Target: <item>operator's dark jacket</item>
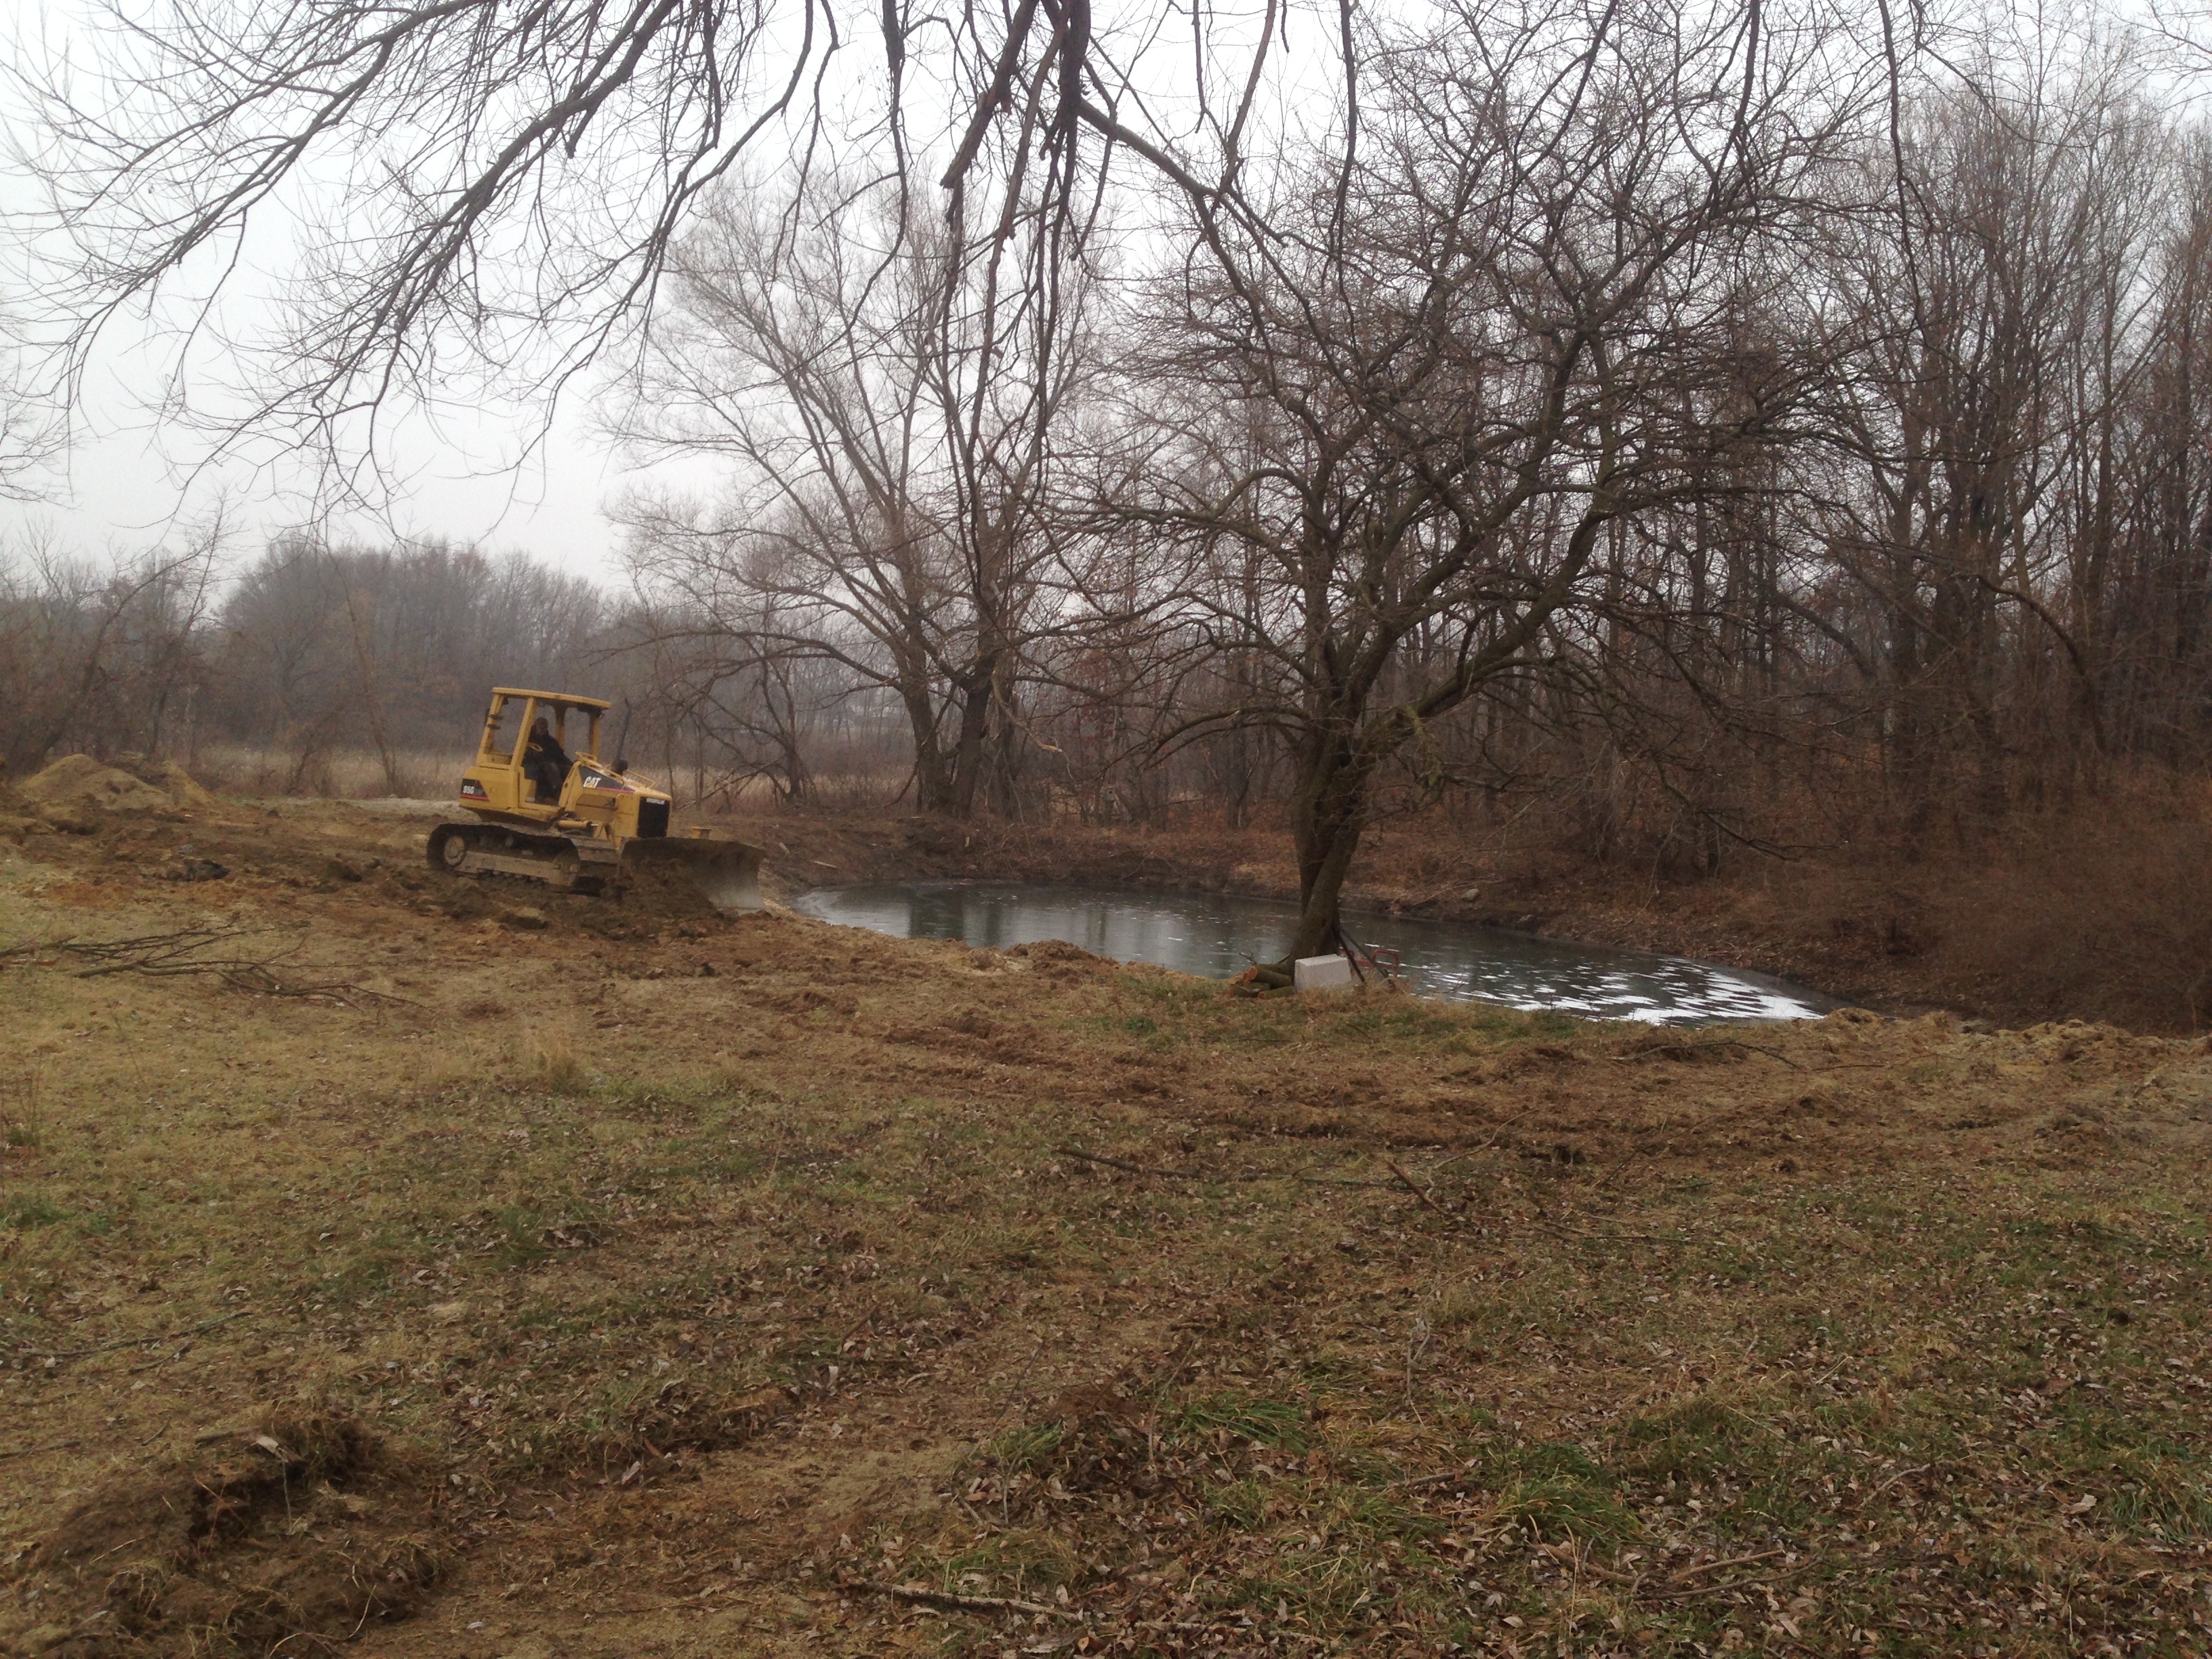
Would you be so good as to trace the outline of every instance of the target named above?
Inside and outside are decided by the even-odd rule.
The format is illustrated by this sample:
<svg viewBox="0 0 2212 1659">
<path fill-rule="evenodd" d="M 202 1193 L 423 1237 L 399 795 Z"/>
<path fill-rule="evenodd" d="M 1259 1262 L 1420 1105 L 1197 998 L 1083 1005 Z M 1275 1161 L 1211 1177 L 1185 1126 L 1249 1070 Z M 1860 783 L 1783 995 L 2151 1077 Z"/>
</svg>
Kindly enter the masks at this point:
<svg viewBox="0 0 2212 1659">
<path fill-rule="evenodd" d="M 543 795 L 548 799 L 558 798 L 573 763 L 570 757 L 550 734 L 542 738 L 533 734 L 529 740 L 525 757 L 525 775 L 538 786 Z"/>
</svg>

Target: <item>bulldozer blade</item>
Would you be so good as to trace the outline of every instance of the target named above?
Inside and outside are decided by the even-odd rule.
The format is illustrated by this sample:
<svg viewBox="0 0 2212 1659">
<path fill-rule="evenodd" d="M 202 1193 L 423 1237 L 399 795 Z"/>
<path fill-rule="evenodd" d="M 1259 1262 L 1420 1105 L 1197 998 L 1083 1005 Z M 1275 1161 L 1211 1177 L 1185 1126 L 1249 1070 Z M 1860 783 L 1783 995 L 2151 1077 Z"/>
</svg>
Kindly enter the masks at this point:
<svg viewBox="0 0 2212 1659">
<path fill-rule="evenodd" d="M 653 837 L 629 840 L 623 847 L 625 882 L 647 871 L 685 876 L 715 910 L 726 914 L 760 910 L 764 905 L 758 877 L 764 850 L 743 842 Z"/>
</svg>

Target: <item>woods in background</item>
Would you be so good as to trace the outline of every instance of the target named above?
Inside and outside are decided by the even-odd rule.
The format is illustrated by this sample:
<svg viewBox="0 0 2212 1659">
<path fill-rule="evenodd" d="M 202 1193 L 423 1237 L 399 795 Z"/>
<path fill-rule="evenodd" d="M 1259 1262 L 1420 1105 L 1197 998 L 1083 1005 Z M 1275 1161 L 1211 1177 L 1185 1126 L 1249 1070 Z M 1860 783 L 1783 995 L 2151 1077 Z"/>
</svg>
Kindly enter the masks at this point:
<svg viewBox="0 0 2212 1659">
<path fill-rule="evenodd" d="M 708 801 L 909 805 L 936 813 L 1158 823 L 1190 812 L 1284 826 L 1297 837 L 1317 945 L 1364 825 L 1428 807 L 1485 823 L 1528 815 L 1580 853 L 1708 873 L 1747 854 L 1865 840 L 1959 843 L 2021 809 L 2204 778 L 2212 717 L 2212 127 L 2149 101 L 2127 53 L 2094 44 L 2064 60 L 1984 55 L 1944 83 L 1905 84 L 1811 25 L 1747 52 L 1733 16 L 1607 8 L 1603 29 L 1464 0 L 1421 36 L 1376 30 L 1350 51 L 1352 120 L 1277 149 L 1266 168 L 1178 177 L 1139 231 L 1054 252 L 1066 198 L 1011 177 L 1000 232 L 981 240 L 918 230 L 895 182 L 854 183 L 817 214 L 751 186 L 720 191 L 670 256 L 667 303 L 613 425 L 640 453 L 710 458 L 726 482 L 707 497 L 638 496 L 624 507 L 629 582 L 618 591 L 472 550 L 280 541 L 239 568 L 212 538 L 107 568 L 17 547 L 0 575 L 0 744 L 19 772 L 63 751 L 256 750 L 279 787 L 324 787 L 334 757 L 366 754 L 395 793 L 413 757 L 465 749 L 494 682 L 588 690 L 623 705 L 630 762 Z"/>
</svg>

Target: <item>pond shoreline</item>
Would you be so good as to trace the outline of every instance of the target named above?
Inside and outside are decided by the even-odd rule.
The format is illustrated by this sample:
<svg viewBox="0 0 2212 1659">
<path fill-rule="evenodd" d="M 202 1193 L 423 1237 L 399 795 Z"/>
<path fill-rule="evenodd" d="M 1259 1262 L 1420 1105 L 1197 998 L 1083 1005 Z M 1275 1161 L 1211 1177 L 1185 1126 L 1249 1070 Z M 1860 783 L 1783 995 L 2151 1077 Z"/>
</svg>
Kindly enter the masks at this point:
<svg viewBox="0 0 2212 1659">
<path fill-rule="evenodd" d="M 1907 1017 L 1945 1009 L 2029 1024 L 2029 1017 L 1918 981 L 1905 962 L 1882 947 L 1881 922 L 1859 930 L 1802 926 L 1765 902 L 1768 890 L 1715 883 L 1656 889 L 1613 871 L 1453 870 L 1449 879 L 1422 881 L 1404 853 L 1431 838 L 1393 829 L 1374 836 L 1345 892 L 1346 908 L 1377 915 L 1504 929 L 1569 945 L 1644 951 L 1784 980 L 1838 1001 Z M 911 815 L 791 812 L 728 820 L 769 851 L 764 878 L 770 896 L 785 903 L 807 890 L 866 881 L 995 880 L 1123 887 L 1147 890 L 1291 901 L 1297 890 L 1286 836 L 1260 830 L 1147 830 L 1127 827 L 961 823 Z"/>
<path fill-rule="evenodd" d="M 1297 920 L 1295 902 L 1285 899 L 1115 884 L 1074 884 L 962 876 L 833 884 L 794 896 L 792 904 L 809 917 L 902 939 L 957 939 L 974 947 L 1008 949 L 1056 939 L 1115 961 L 1146 963 L 1218 981 L 1231 978 L 1255 962 L 1277 960 Z M 1818 1018 L 1837 1004 L 1814 989 L 1751 970 L 1625 947 L 1578 944 L 1523 932 L 1419 916 L 1347 910 L 1353 936 L 1395 957 L 1405 988 L 1423 997 L 1662 1026 Z"/>
</svg>

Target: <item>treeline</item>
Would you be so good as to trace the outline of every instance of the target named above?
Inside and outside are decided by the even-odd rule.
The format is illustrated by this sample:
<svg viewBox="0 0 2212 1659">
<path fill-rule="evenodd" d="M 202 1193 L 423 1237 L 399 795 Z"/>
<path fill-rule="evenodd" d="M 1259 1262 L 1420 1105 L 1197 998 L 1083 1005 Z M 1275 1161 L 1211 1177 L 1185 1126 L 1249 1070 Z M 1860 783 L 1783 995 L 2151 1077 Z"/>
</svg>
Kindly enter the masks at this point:
<svg viewBox="0 0 2212 1659">
<path fill-rule="evenodd" d="M 1748 76 L 1726 35 L 1684 38 L 1682 16 L 1624 15 L 1601 41 L 1465 4 L 1433 38 L 1395 38 L 1368 58 L 1366 150 L 1334 135 L 1231 193 L 1187 195 L 1150 234 L 1178 238 L 1182 262 L 1131 279 L 1100 263 L 997 289 L 854 191 L 833 216 L 733 193 L 687 246 L 629 435 L 645 450 L 726 458 L 726 497 L 634 503 L 634 556 L 647 587 L 761 678 L 760 709 L 802 793 L 809 712 L 863 689 L 905 712 L 924 805 L 1155 818 L 1183 803 L 1243 817 L 1286 806 L 1317 868 L 1376 813 L 1431 802 L 1492 817 L 1538 810 L 1580 847 L 1711 871 L 1738 850 L 1881 836 L 1969 836 L 2014 810 L 2103 792 L 2120 775 L 2203 776 L 2212 727 L 2212 128 L 2144 94 L 2145 64 L 2110 45 L 1952 62 L 1940 83 L 1836 70 L 1834 36 L 1772 44 L 1782 64 Z M 801 665 L 831 673 L 806 695 L 769 688 Z"/>
<path fill-rule="evenodd" d="M 788 668 L 765 688 L 744 664 L 715 659 L 652 606 L 513 552 L 500 556 L 435 541 L 380 548 L 283 537 L 241 566 L 212 532 L 174 549 L 103 563 L 40 546 L 0 550 L 0 758 L 20 777 L 65 753 L 166 755 L 289 792 L 324 793 L 338 763 L 368 761 L 368 775 L 391 793 L 422 787 L 451 787 L 450 765 L 475 744 L 493 684 L 523 685 L 604 696 L 619 705 L 605 738 L 626 740 L 632 757 L 698 799 L 729 796 L 765 776 L 773 793 L 807 794 L 812 775 L 759 733 L 797 731 L 808 755 L 851 750 L 872 788 L 900 759 L 872 735 L 860 699 L 802 687 L 805 672 Z M 787 714 L 796 696 L 810 714 L 794 725 Z"/>
<path fill-rule="evenodd" d="M 294 757 L 295 783 L 342 747 L 393 756 L 465 743 L 492 682 L 554 681 L 626 700 L 642 757 L 693 792 L 906 800 L 928 811 L 1153 821 L 1193 810 L 1287 823 L 1297 839 L 1315 944 L 1365 823 L 1428 806 L 1496 821 L 1531 812 L 1583 850 L 1708 872 L 1750 848 L 1971 836 L 2014 811 L 2107 792 L 2118 779 L 2203 777 L 2212 725 L 2212 125 L 2147 95 L 2144 64 L 2107 41 L 1895 62 L 1834 21 L 1619 7 L 1541 11 L 1459 0 L 1422 21 L 1369 20 L 1327 131 L 1273 132 L 1266 167 L 1245 164 L 1231 132 L 1203 177 L 1176 162 L 1116 227 L 1102 193 L 1077 238 L 1066 192 L 1024 186 L 1014 153 L 995 232 L 956 234 L 914 207 L 902 174 L 725 189 L 672 255 L 647 356 L 616 418 L 635 453 L 720 460 L 720 494 L 625 503 L 631 586 L 618 596 L 516 560 L 430 546 L 374 550 L 289 540 L 220 583 L 206 549 L 99 575 L 55 560 L 19 565 L 0 601 L 0 729 L 19 768 L 57 750 L 253 743 Z"/>
</svg>

